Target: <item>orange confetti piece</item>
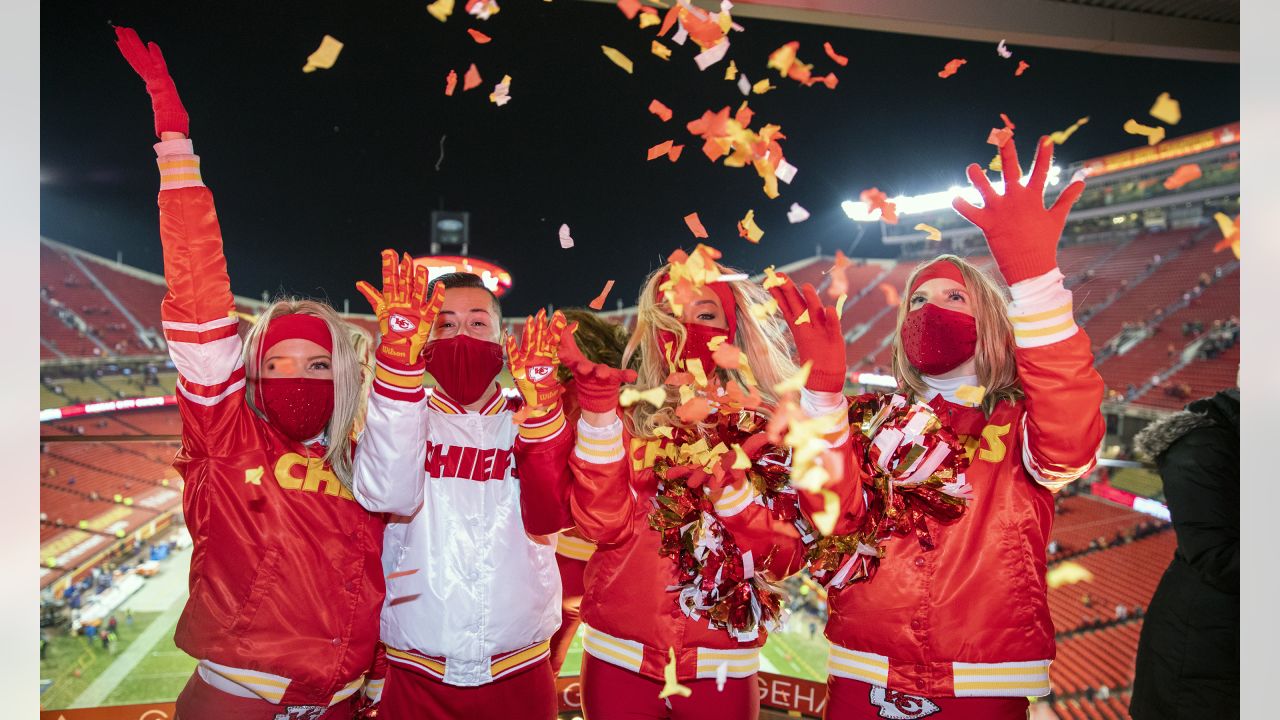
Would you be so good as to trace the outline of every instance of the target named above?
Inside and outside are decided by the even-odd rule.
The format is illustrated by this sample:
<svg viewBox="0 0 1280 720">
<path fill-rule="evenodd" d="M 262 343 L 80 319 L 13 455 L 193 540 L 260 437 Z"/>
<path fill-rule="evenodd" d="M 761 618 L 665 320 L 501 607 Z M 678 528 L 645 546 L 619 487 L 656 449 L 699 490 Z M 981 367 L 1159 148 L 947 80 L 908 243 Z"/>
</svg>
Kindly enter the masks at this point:
<svg viewBox="0 0 1280 720">
<path fill-rule="evenodd" d="M 667 155 L 670 162 L 676 162 L 682 153 L 684 146 L 683 144 L 679 145 L 673 145 Z"/>
<path fill-rule="evenodd" d="M 491 37 L 473 28 L 468 28 L 467 31 L 473 40 L 478 44 L 486 44 L 491 42 Z"/>
<path fill-rule="evenodd" d="M 1213 215 L 1224 237 L 1212 248 L 1215 253 L 1230 247 L 1238 261 L 1240 258 L 1240 218 L 1238 214 L 1233 220 L 1224 213 L 1219 212 Z"/>
<path fill-rule="evenodd" d="M 385 577 L 389 580 L 394 579 L 410 576 L 418 572 L 418 569 L 409 569 L 411 570 L 398 571 L 390 574 Z"/>
<path fill-rule="evenodd" d="M 882 291 L 887 306 L 894 307 L 898 306 L 900 302 L 900 296 L 896 288 L 887 283 L 881 283 L 877 288 Z"/>
<path fill-rule="evenodd" d="M 824 42 L 824 50 L 829 57 L 840 66 L 847 66 L 848 62 L 848 57 L 838 54 L 833 48 L 830 42 Z"/>
<path fill-rule="evenodd" d="M 651 46 L 651 53 L 663 60 L 669 60 L 672 53 L 671 49 L 667 47 L 662 43 L 656 40 L 653 40 Z"/>
<path fill-rule="evenodd" d="M 1202 172 L 1200 166 L 1195 163 L 1188 163 L 1178 167 L 1173 174 L 1166 179 L 1163 183 L 1163 187 L 1168 190 L 1174 190 L 1202 177 Z"/>
<path fill-rule="evenodd" d="M 937 73 L 938 77 L 943 78 L 947 78 L 956 74 L 961 66 L 967 63 L 967 60 L 960 58 L 956 58 L 947 62 L 943 70 Z"/>
<path fill-rule="evenodd" d="M 743 357 L 743 353 L 737 346 L 727 342 L 722 342 L 713 352 L 712 358 L 715 364 L 719 367 L 731 370 L 738 370 L 742 365 Z"/>
<path fill-rule="evenodd" d="M 602 309 L 606 300 L 614 285 L 615 280 L 611 279 L 606 282 L 606 283 L 601 293 L 588 304 L 591 309 L 598 310 Z"/>
<path fill-rule="evenodd" d="M 847 269 L 852 264 L 848 257 L 846 257 L 842 251 L 837 250 L 834 263 L 829 272 L 831 280 L 826 290 L 827 295 L 833 298 L 848 294 L 848 284 Z"/>
<path fill-rule="evenodd" d="M 634 19 L 643 6 L 639 0 L 618 0 L 617 5 L 629 21 Z"/>
<path fill-rule="evenodd" d="M 456 71 L 451 69 L 446 77 L 445 94 L 447 96 L 452 96 L 456 87 L 458 78 Z"/>
<path fill-rule="evenodd" d="M 647 155 L 647 160 L 650 161 L 663 156 L 671 152 L 673 145 L 673 140 L 667 140 L 649 148 Z"/>
<path fill-rule="evenodd" d="M 993 128 L 990 132 L 986 143 L 1001 147 L 1011 139 L 1013 135 L 1012 131 L 1006 128 Z"/>
<path fill-rule="evenodd" d="M 463 90 L 468 91 L 478 86 L 482 83 L 482 78 L 475 64 L 473 62 L 464 75 Z"/>
<path fill-rule="evenodd" d="M 881 219 L 885 222 L 891 224 L 896 224 L 898 220 L 896 212 L 896 204 L 888 200 L 886 194 L 875 187 L 862 191 L 860 195 L 860 200 L 868 204 L 870 210 L 880 209 L 881 213 Z"/>
<path fill-rule="evenodd" d="M 1020 60 L 1016 70 L 1015 71 L 1015 76 L 1021 76 L 1030 66 L 1027 62 Z"/>
<path fill-rule="evenodd" d="M 673 115 L 672 110 L 664 104 L 656 99 L 653 99 L 648 108 L 649 112 L 659 117 L 664 122 L 669 121 Z"/>
<path fill-rule="evenodd" d="M 696 396 L 677 407 L 675 411 L 676 415 L 683 423 L 692 424 L 699 422 L 706 418 L 712 411 L 708 399 L 701 396 Z"/>
<path fill-rule="evenodd" d="M 695 238 L 708 238 L 709 236 L 698 216 L 698 212 L 693 212 L 683 218 L 685 222 Z"/>
</svg>

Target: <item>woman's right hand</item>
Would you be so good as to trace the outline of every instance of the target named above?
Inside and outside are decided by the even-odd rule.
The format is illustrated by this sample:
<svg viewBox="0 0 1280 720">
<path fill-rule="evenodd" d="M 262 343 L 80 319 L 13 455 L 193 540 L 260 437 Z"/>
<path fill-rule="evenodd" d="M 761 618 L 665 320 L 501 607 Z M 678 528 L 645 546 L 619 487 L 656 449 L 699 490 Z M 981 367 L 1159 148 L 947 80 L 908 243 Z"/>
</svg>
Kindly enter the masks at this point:
<svg viewBox="0 0 1280 720">
<path fill-rule="evenodd" d="M 786 283 L 769 290 L 790 327 L 800 361 L 812 363 L 805 387 L 814 391 L 839 392 L 843 389 L 846 371 L 846 348 L 837 308 L 824 306 L 812 284 L 805 283 L 802 293 L 791 278 L 779 273 Z"/>
<path fill-rule="evenodd" d="M 603 427 L 613 424 L 617 415 L 621 385 L 636 381 L 637 373 L 633 370 L 622 370 L 588 360 L 577 346 L 572 334 L 578 326 L 574 323 L 561 331 L 558 353 L 558 360 L 571 371 L 574 377 L 574 386 L 581 411 L 581 417 L 588 425 Z"/>
<path fill-rule="evenodd" d="M 189 136 L 189 117 L 181 101 L 160 49 L 154 42 L 144 45 L 132 28 L 116 27 L 117 46 L 136 73 L 143 79 L 152 101 L 156 136 L 164 140 L 166 133 L 179 133 L 184 137 Z"/>
</svg>

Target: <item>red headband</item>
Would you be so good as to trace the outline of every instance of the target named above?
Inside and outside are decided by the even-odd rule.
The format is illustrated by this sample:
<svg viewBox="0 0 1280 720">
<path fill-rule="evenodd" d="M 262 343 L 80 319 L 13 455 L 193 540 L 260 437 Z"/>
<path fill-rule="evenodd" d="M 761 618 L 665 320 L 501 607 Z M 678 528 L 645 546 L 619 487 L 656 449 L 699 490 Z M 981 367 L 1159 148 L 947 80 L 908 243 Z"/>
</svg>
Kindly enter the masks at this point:
<svg viewBox="0 0 1280 720">
<path fill-rule="evenodd" d="M 736 316 L 737 304 L 729 282 L 711 282 L 703 286 L 712 291 L 718 298 L 724 311 L 727 327 L 728 342 L 733 343 L 736 338 L 736 330 L 737 320 Z M 659 286 L 669 279 L 669 274 L 665 273 L 659 281 Z M 656 299 L 660 302 L 664 300 L 662 291 L 656 291 Z"/>
<path fill-rule="evenodd" d="M 269 321 L 260 346 L 260 352 L 264 356 L 268 350 L 280 341 L 291 339 L 302 339 L 311 341 L 324 348 L 326 352 L 332 353 L 333 349 L 332 335 L 326 322 L 318 316 L 298 313 L 294 313 L 276 317 Z"/>
<path fill-rule="evenodd" d="M 913 293 L 924 283 L 933 279 L 947 279 L 955 281 L 967 289 L 967 285 L 960 270 L 954 263 L 944 260 L 935 262 L 924 269 L 916 278 L 909 290 L 909 295 Z"/>
</svg>

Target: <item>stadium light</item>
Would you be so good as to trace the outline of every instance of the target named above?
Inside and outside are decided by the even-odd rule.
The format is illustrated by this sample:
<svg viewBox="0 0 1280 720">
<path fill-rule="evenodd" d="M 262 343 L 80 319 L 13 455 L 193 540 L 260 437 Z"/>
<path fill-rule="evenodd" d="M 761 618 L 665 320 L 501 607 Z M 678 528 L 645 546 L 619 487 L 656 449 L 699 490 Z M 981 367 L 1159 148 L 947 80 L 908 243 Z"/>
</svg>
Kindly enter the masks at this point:
<svg viewBox="0 0 1280 720">
<path fill-rule="evenodd" d="M 977 206 L 981 206 L 981 198 L 976 189 L 971 186 L 953 186 L 944 191 L 911 196 L 903 195 L 888 199 L 895 204 L 898 215 L 912 215 L 938 211 L 950 207 L 953 199 L 958 196 Z M 866 202 L 847 200 L 841 204 L 841 208 L 850 219 L 857 222 L 876 222 L 880 220 L 881 214 L 879 210 L 871 210 Z M 1057 165 L 1051 165 L 1047 180 L 1049 186 L 1056 186 L 1060 181 L 1062 168 Z M 1003 192 L 1004 186 L 1003 181 L 996 181 L 991 184 L 997 192 Z M 1024 175 L 1020 182 L 1024 187 L 1029 180 L 1029 175 Z"/>
</svg>

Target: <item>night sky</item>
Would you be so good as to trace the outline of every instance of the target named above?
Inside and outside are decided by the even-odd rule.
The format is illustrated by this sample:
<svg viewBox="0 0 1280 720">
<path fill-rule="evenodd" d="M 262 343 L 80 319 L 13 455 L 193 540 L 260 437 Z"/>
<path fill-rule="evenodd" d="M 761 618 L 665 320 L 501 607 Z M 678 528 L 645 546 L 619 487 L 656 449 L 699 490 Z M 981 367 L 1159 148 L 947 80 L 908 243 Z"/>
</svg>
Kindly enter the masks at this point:
<svg viewBox="0 0 1280 720">
<path fill-rule="evenodd" d="M 41 2 L 41 234 L 153 272 L 161 272 L 151 108 L 142 83 L 118 53 L 108 21 L 131 27 L 161 46 L 187 109 L 203 175 L 217 202 L 234 293 L 254 297 L 283 289 L 367 310 L 353 286 L 358 279 L 375 280 L 384 246 L 426 254 L 432 209 L 471 211 L 471 254 L 503 263 L 515 278 L 505 312 L 524 314 L 544 304 L 585 305 L 610 278 L 618 281 L 610 300 L 633 304 L 641 278 L 675 247 L 693 247 L 683 216 L 696 210 L 727 263 L 752 272 L 840 248 L 856 256 L 889 256 L 875 226 L 850 223 L 838 206 L 873 185 L 892 195 L 937 191 L 964 182 L 964 166 L 995 154 L 985 137 L 1004 111 L 1016 124 L 1021 147 L 1088 114 L 1093 119 L 1057 151 L 1062 165 L 1145 143 L 1120 129 L 1127 118 L 1158 125 L 1146 112 L 1162 90 L 1181 101 L 1183 120 L 1169 132 L 1172 138 L 1239 119 L 1239 66 L 1065 52 L 1013 45 L 1013 60 L 999 58 L 995 45 L 738 18 L 746 32 L 733 33 L 727 60 L 699 73 L 692 40 L 664 62 L 648 51 L 658 27 L 641 30 L 613 5 L 567 0 L 507 0 L 488 22 L 467 16 L 461 0 L 447 24 L 430 17 L 422 0 L 375 3 L 337 2 Z M 800 172 L 769 201 L 754 170 L 710 163 L 684 125 L 709 109 L 736 108 L 745 99 L 723 73 L 730 57 L 752 82 L 769 76 L 778 89 L 749 98 L 756 130 L 766 123 L 781 124 L 785 156 Z M 839 87 L 804 87 L 765 68 L 769 53 L 789 40 L 801 41 L 799 56 L 820 74 L 836 70 Z M 334 68 L 305 74 L 300 69 L 326 32 L 346 44 Z M 461 74 L 474 61 L 485 79 L 479 89 L 444 97 L 444 79 L 451 68 Z M 678 163 L 645 160 L 647 148 L 670 138 L 687 146 Z M 751 208 L 766 234 L 758 247 L 738 238 L 735 224 Z M 513 76 L 510 104 L 499 108 L 487 99 L 504 73 Z M 602 55 L 600 45 L 614 46 L 635 61 L 629 76 Z M 813 213 L 809 221 L 790 226 L 785 214 L 793 201 Z M 955 76 L 942 80 L 935 74 L 954 56 L 969 60 Z M 667 124 L 646 111 L 655 97 L 676 112 Z M 577 247 L 560 250 L 556 231 L 568 222 Z M 840 69 L 822 51 L 826 40 L 851 61 Z M 465 30 L 482 29 L 494 42 L 477 46 Z M 1013 77 L 1019 58 L 1032 66 L 1022 77 Z"/>
</svg>

